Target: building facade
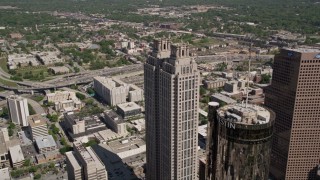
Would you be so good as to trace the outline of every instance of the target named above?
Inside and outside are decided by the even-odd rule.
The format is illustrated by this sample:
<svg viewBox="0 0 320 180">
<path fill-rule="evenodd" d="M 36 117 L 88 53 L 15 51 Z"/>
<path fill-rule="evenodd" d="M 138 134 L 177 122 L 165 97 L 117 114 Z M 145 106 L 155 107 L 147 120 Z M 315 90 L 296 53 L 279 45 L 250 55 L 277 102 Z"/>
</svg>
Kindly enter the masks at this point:
<svg viewBox="0 0 320 180">
<path fill-rule="evenodd" d="M 275 116 L 274 112 L 260 106 L 249 104 L 248 105 L 242 104 L 227 105 L 218 109 L 219 104 L 215 102 L 211 102 L 209 105 L 209 122 L 208 135 L 207 152 L 206 175 L 207 180 L 251 179 L 268 179 L 272 136 L 273 132 L 273 127 Z"/>
<path fill-rule="evenodd" d="M 103 98 L 104 101 L 106 101 L 108 105 L 113 106 L 117 105 L 118 104 L 125 103 L 126 101 L 127 95 L 129 91 L 129 85 L 117 79 L 113 78 L 109 78 L 98 76 L 99 77 L 94 77 L 94 89 L 99 96 Z"/>
<path fill-rule="evenodd" d="M 120 80 L 121 79 L 114 78 L 110 78 L 99 76 L 98 76 L 94 78 L 94 88 L 98 95 L 103 98 L 103 100 L 107 102 L 109 106 L 114 106 L 120 104 L 125 103 L 127 100 L 131 102 L 142 101 L 143 99 L 143 95 L 144 93 L 142 89 L 132 84 L 127 84 Z"/>
<path fill-rule="evenodd" d="M 28 117 L 29 128 L 31 133 L 31 136 L 33 140 L 37 137 L 45 136 L 48 135 L 47 121 L 41 115 L 37 114 L 36 114 Z"/>
<path fill-rule="evenodd" d="M 122 117 L 121 117 L 115 112 L 111 110 L 112 111 L 108 111 L 104 112 L 104 118 L 108 127 L 109 128 L 113 130 L 115 132 L 122 136 L 126 136 L 128 133 L 126 128 L 126 124 Z"/>
<path fill-rule="evenodd" d="M 275 56 L 272 84 L 265 91 L 266 95 L 265 100 L 265 105 L 275 111 L 277 117 L 275 123 L 275 129 L 272 147 L 271 166 L 270 171 L 273 176 L 278 179 L 294 180 L 297 179 L 315 179 L 316 175 L 316 167 L 319 161 L 320 148 L 320 125 L 319 121 L 320 113 L 320 88 L 320 50 L 312 49 L 282 49 L 279 54 Z"/>
<path fill-rule="evenodd" d="M 49 135 L 45 136 L 35 137 L 35 142 L 37 151 L 41 154 L 51 152 L 57 150 L 57 145 L 53 137 L 51 136 L 53 135 Z"/>
<path fill-rule="evenodd" d="M 13 168 L 17 168 L 22 167 L 25 160 L 24 156 L 22 152 L 21 146 L 19 145 L 15 145 L 17 146 L 9 147 L 9 151 L 11 163 L 11 165 Z"/>
<path fill-rule="evenodd" d="M 18 124 L 22 126 L 28 126 L 28 124 L 27 117 L 29 116 L 29 112 L 27 99 L 16 95 L 12 95 L 7 98 L 7 102 L 10 114 L 10 117 L 13 123 Z"/>
<path fill-rule="evenodd" d="M 67 91 L 55 91 L 57 92 L 47 94 L 46 97 L 47 102 L 51 102 L 54 103 L 55 110 L 58 111 L 68 111 L 79 110 L 85 105 L 76 97 L 76 93 L 75 92 Z"/>
<path fill-rule="evenodd" d="M 67 166 L 66 166 L 68 174 L 68 180 L 82 180 L 82 169 L 80 163 L 75 156 L 75 153 L 72 151 L 70 151 L 65 153 L 66 157 L 66 162 Z"/>
<path fill-rule="evenodd" d="M 107 180 L 108 178 L 107 172 L 103 163 L 101 160 L 93 150 L 91 147 L 85 147 L 80 143 L 74 143 L 74 152 L 68 152 L 67 157 L 67 162 L 68 178 L 72 180 Z"/>
<path fill-rule="evenodd" d="M 197 69 L 197 65 L 193 58 L 189 56 L 189 48 L 187 44 L 171 45 L 170 41 L 166 40 L 155 40 L 154 45 L 153 55 L 148 58 L 144 66 L 145 92 L 145 100 L 147 155 L 147 179 L 196 179 L 198 159 L 197 160 L 198 108 L 198 104 L 200 77 L 199 71 Z"/>
</svg>

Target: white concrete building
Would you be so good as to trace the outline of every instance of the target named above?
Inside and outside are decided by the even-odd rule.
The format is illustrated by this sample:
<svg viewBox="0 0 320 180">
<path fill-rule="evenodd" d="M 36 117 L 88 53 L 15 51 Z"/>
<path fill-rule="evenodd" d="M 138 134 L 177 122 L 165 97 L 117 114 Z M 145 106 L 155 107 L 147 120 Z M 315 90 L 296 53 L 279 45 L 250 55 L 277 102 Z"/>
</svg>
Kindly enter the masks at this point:
<svg viewBox="0 0 320 180">
<path fill-rule="evenodd" d="M 67 152 L 67 161 L 68 179 L 73 180 L 92 180 L 107 180 L 108 178 L 107 172 L 103 163 L 101 160 L 93 150 L 91 147 L 85 147 L 79 142 L 75 142 L 74 145 L 74 153 Z"/>
<path fill-rule="evenodd" d="M 129 101 L 132 102 L 142 101 L 144 98 L 144 94 L 143 90 L 135 85 L 131 84 L 130 85 L 128 96 Z"/>
<path fill-rule="evenodd" d="M 52 136 L 53 135 L 46 135 L 48 136 L 44 136 L 36 137 L 35 139 L 36 145 L 38 152 L 42 154 L 43 153 L 45 153 L 53 151 L 57 149 L 57 145 L 55 141 Z"/>
<path fill-rule="evenodd" d="M 32 139 L 35 140 L 36 137 L 39 137 L 48 135 L 47 121 L 41 115 L 37 114 L 36 114 L 28 117 L 29 127 L 31 134 Z"/>
<path fill-rule="evenodd" d="M 94 88 L 98 95 L 103 98 L 103 100 L 107 102 L 109 106 L 114 106 L 118 104 L 125 103 L 126 101 L 127 95 L 129 91 L 129 85 L 123 82 L 118 79 L 114 78 L 110 78 L 98 76 L 99 77 L 94 77 Z"/>
<path fill-rule="evenodd" d="M 58 111 L 70 111 L 79 110 L 85 105 L 76 97 L 76 93 L 75 92 L 67 91 L 55 91 L 57 92 L 47 94 L 46 97 L 47 102 L 53 102 L 55 107 L 55 110 Z"/>
<path fill-rule="evenodd" d="M 106 111 L 105 113 L 104 111 L 104 116 L 106 123 L 110 129 L 111 129 L 115 132 L 122 136 L 126 136 L 128 133 L 126 129 L 126 124 L 122 117 L 119 116 L 116 112 L 112 111 Z"/>
<path fill-rule="evenodd" d="M 18 168 L 22 166 L 23 166 L 24 161 L 25 159 L 20 145 L 17 145 L 9 148 L 9 152 L 11 159 L 11 164 L 13 168 Z"/>
<path fill-rule="evenodd" d="M 39 63 L 34 55 L 30 54 L 10 54 L 12 55 L 8 55 L 8 60 L 7 62 L 9 69 L 16 69 L 20 67 L 30 66 L 38 66 L 39 64 Z"/>
<path fill-rule="evenodd" d="M 67 166 L 68 178 L 70 180 L 82 180 L 82 169 L 79 161 L 76 159 L 75 154 L 73 151 L 68 151 L 70 152 L 66 152 L 66 162 Z"/>
<path fill-rule="evenodd" d="M 16 95 L 12 95 L 7 98 L 7 102 L 10 114 L 10 117 L 13 123 L 18 124 L 22 126 L 28 126 L 28 124 L 27 117 L 29 116 L 29 112 L 27 99 Z"/>
</svg>

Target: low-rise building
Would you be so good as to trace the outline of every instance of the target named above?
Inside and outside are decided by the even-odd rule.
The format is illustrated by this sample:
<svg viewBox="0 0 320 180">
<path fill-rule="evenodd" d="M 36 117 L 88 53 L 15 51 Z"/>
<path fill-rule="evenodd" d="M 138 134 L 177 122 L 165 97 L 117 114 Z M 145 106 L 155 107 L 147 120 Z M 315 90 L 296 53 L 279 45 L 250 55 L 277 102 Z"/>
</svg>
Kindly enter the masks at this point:
<svg viewBox="0 0 320 180">
<path fill-rule="evenodd" d="M 74 112 L 64 113 L 64 120 L 65 118 L 64 125 L 66 126 L 65 128 L 69 133 L 69 135 L 73 138 L 74 138 L 86 135 L 94 132 L 101 131 L 106 129 L 106 126 L 101 120 L 102 117 L 99 115 L 95 115 L 84 117 L 80 117 L 73 113 Z"/>
<path fill-rule="evenodd" d="M 238 82 L 236 81 L 230 81 L 225 83 L 224 88 L 225 91 L 230 93 L 234 93 L 238 91 Z"/>
<path fill-rule="evenodd" d="M 8 167 L 6 168 L 0 169 L 0 176 L 2 180 L 11 180 L 10 173 L 9 172 L 9 168 Z"/>
<path fill-rule="evenodd" d="M 50 135 L 46 136 L 36 137 L 35 140 L 36 145 L 38 152 L 42 154 L 45 153 L 57 150 L 57 145 L 55 141 L 52 136 L 53 135 Z"/>
<path fill-rule="evenodd" d="M 103 147 L 114 153 L 118 157 L 108 157 L 109 158 L 110 158 L 112 162 L 114 158 L 114 160 L 118 160 L 119 156 L 122 160 L 123 159 L 141 154 L 146 152 L 146 146 L 145 142 L 141 139 L 136 137 L 127 137 L 129 138 L 113 141 L 108 143 L 108 145 L 103 145 Z"/>
<path fill-rule="evenodd" d="M 58 152 L 60 151 L 52 151 L 45 153 L 36 155 L 36 157 L 35 157 L 38 164 L 48 163 L 50 161 L 61 158 L 63 156 Z"/>
<path fill-rule="evenodd" d="M 211 96 L 211 101 L 220 102 L 218 103 L 233 104 L 237 102 L 237 101 L 229 97 L 219 93 L 216 93 Z"/>
<path fill-rule="evenodd" d="M 29 127 L 31 134 L 32 139 L 35 140 L 36 137 L 39 137 L 48 135 L 47 120 L 45 118 L 38 114 L 36 114 L 28 117 Z"/>
<path fill-rule="evenodd" d="M 119 116 L 116 112 L 112 111 L 106 111 L 108 112 L 104 112 L 104 115 L 107 126 L 115 132 L 122 136 L 126 136 L 128 133 L 126 129 L 126 124 L 122 117 Z"/>
<path fill-rule="evenodd" d="M 9 151 L 11 162 L 11 166 L 14 168 L 18 168 L 22 166 L 23 166 L 23 164 L 25 160 L 22 150 L 20 145 L 16 145 L 16 146 L 11 147 L 10 146 Z"/>
<path fill-rule="evenodd" d="M 16 69 L 20 67 L 33 66 L 37 66 L 41 64 L 37 61 L 37 60 L 35 56 L 31 54 L 10 54 L 12 55 L 8 55 L 8 59 L 7 64 L 9 69 L 11 70 Z"/>
<path fill-rule="evenodd" d="M 203 80 L 203 84 L 206 89 L 212 89 L 224 87 L 225 84 L 228 80 L 224 78 L 218 78 L 214 79 L 207 79 Z"/>
<path fill-rule="evenodd" d="M 47 102 L 51 102 L 54 103 L 55 110 L 58 111 L 62 112 L 63 111 L 70 111 L 79 110 L 85 105 L 76 97 L 76 93 L 75 92 L 67 91 L 55 91 L 57 92 L 47 94 L 46 97 Z"/>
<path fill-rule="evenodd" d="M 58 74 L 65 74 L 70 72 L 70 69 L 64 66 L 59 66 L 57 67 L 49 67 L 49 72 L 50 70 L 53 74 L 57 75 Z"/>
<path fill-rule="evenodd" d="M 65 61 L 64 60 L 58 57 L 60 53 L 57 51 L 49 51 L 47 52 L 35 52 L 36 56 L 37 59 L 44 65 L 52 65 L 56 63 L 60 63 Z"/>
<path fill-rule="evenodd" d="M 139 131 L 144 131 L 145 129 L 145 119 L 137 119 L 139 120 L 134 120 L 130 122 L 133 124 L 133 129 L 134 127 L 137 131 L 141 132 Z"/>
<path fill-rule="evenodd" d="M 130 116 L 134 116 L 140 114 L 141 112 L 141 107 L 135 103 L 133 102 L 127 102 L 129 103 L 125 103 L 117 105 L 117 113 L 121 115 L 124 118 L 126 118 Z"/>
<path fill-rule="evenodd" d="M 20 144 L 18 143 L 20 143 L 18 139 L 9 139 L 9 136 L 7 128 L 1 128 L 0 131 L 0 168 L 10 167 L 10 161 L 9 148 L 15 146 Z"/>
</svg>

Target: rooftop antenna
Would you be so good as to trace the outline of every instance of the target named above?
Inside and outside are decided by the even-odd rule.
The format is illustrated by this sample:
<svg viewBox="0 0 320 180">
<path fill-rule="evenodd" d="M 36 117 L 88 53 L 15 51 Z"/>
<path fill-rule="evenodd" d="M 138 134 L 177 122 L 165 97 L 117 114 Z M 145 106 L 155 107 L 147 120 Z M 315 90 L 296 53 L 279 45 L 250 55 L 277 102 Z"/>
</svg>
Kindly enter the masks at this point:
<svg viewBox="0 0 320 180">
<path fill-rule="evenodd" d="M 252 43 L 250 44 L 249 53 L 249 60 L 248 67 L 249 65 L 248 70 L 247 84 L 246 93 L 246 99 L 245 108 L 247 108 L 248 103 L 249 89 L 249 82 L 250 74 L 251 60 L 251 51 Z"/>
</svg>

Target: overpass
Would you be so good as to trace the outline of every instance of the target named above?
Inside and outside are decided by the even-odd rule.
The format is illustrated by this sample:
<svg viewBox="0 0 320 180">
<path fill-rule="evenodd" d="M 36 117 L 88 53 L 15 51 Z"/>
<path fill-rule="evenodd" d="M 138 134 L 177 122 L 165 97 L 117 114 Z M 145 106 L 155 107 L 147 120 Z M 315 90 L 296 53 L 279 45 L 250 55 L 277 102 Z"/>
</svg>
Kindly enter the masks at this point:
<svg viewBox="0 0 320 180">
<path fill-rule="evenodd" d="M 26 87 L 15 87 L 7 86 L 3 84 L 0 83 L 0 87 L 4 88 L 4 89 L 16 91 L 21 92 L 25 92 L 29 93 L 33 91 L 41 91 L 43 90 L 59 88 L 69 86 L 76 84 L 84 84 L 89 83 L 93 81 L 93 77 L 98 76 L 111 76 L 121 74 L 129 73 L 143 70 L 143 64 L 133 64 L 135 65 L 130 65 L 121 67 L 109 68 L 101 70 L 97 70 L 76 74 L 72 74 L 61 76 L 56 79 L 44 82 L 37 82 L 23 81 L 23 82 L 8 80 Z"/>
</svg>

